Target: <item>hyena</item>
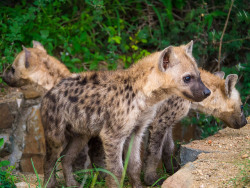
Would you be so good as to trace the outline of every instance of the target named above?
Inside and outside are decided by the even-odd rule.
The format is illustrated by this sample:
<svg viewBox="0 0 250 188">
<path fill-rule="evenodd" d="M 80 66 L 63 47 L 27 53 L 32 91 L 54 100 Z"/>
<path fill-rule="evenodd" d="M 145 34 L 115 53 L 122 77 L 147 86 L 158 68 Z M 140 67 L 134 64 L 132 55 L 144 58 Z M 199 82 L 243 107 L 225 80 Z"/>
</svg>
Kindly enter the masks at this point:
<svg viewBox="0 0 250 188">
<path fill-rule="evenodd" d="M 172 136 L 172 130 L 174 125 L 184 117 L 186 116 L 190 108 L 213 116 L 218 118 L 224 122 L 229 127 L 236 129 L 240 128 L 247 124 L 247 122 L 243 112 L 243 106 L 238 92 L 235 87 L 238 77 L 237 75 L 233 74 L 228 75 L 224 81 L 225 72 L 216 72 L 214 75 L 200 68 L 201 78 L 204 83 L 211 91 L 211 95 L 201 102 L 191 102 L 175 95 L 165 100 L 161 106 L 157 110 L 156 115 L 152 123 L 150 124 L 149 129 L 150 135 L 146 152 L 144 175 L 144 180 L 147 185 L 151 185 L 160 178 L 156 173 L 156 169 L 161 158 L 168 172 L 172 172 L 171 158 L 174 148 L 174 142 Z"/>
<path fill-rule="evenodd" d="M 123 169 L 122 158 L 122 154 L 125 141 L 132 133 L 135 135 L 134 142 L 128 166 L 128 173 L 132 187 L 141 187 L 140 174 L 140 145 L 143 133 L 154 116 L 156 108 L 170 94 L 174 94 L 196 102 L 201 101 L 210 95 L 210 90 L 205 87 L 200 78 L 198 69 L 195 61 L 192 55 L 192 48 L 193 44 L 191 41 L 189 44 L 178 47 L 170 46 L 160 52 L 156 52 L 144 58 L 126 70 L 95 72 L 87 72 L 79 74 L 74 74 L 68 78 L 64 79 L 58 84 L 46 93 L 42 101 L 41 109 L 41 113 L 46 139 L 45 182 L 47 182 L 57 159 L 60 154 L 64 155 L 62 162 L 63 171 L 67 186 L 71 186 L 78 185 L 73 176 L 72 171 L 72 164 L 81 150 L 88 142 L 91 137 L 99 136 L 102 142 L 106 158 L 106 168 L 116 176 L 120 181 Z M 111 187 L 117 187 L 117 185 L 112 177 L 108 175 L 107 184 Z M 56 184 L 55 174 L 52 175 L 47 187 L 54 187 Z"/>
<path fill-rule="evenodd" d="M 33 41 L 33 48 L 25 48 L 23 45 L 23 51 L 18 54 L 13 63 L 10 70 L 4 73 L 3 77 L 3 81 L 7 83 L 9 86 L 16 87 L 20 87 L 30 85 L 38 87 L 39 91 L 42 95 L 50 89 L 56 84 L 63 78 L 70 76 L 71 74 L 67 67 L 55 58 L 47 54 L 47 53 L 42 44 L 36 41 Z M 40 91 L 40 88 L 45 89 Z"/>
</svg>

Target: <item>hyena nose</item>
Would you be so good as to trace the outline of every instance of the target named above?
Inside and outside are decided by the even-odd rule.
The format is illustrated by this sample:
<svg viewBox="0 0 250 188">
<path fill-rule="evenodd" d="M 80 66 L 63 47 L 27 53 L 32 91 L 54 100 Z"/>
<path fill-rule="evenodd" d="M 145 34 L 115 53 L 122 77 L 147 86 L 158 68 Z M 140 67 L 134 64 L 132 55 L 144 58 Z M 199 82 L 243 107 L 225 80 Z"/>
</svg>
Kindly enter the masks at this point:
<svg viewBox="0 0 250 188">
<path fill-rule="evenodd" d="M 205 90 L 203 92 L 206 97 L 208 97 L 211 93 L 211 91 L 207 88 L 205 88 Z"/>
</svg>

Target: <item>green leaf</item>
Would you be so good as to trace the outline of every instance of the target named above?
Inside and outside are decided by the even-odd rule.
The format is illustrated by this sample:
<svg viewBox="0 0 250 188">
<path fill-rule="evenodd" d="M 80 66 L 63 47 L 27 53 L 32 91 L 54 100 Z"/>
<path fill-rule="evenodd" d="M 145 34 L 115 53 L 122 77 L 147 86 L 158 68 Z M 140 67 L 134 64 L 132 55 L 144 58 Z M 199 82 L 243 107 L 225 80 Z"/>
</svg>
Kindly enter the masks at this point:
<svg viewBox="0 0 250 188">
<path fill-rule="evenodd" d="M 40 32 L 41 36 L 43 39 L 47 39 L 47 38 L 49 35 L 49 31 L 47 30 L 41 30 Z"/>
<path fill-rule="evenodd" d="M 10 162 L 6 160 L 0 162 L 0 166 L 4 167 L 2 166 L 6 166 L 10 165 Z"/>
<path fill-rule="evenodd" d="M 0 138 L 0 147 L 2 147 L 4 143 L 4 139 L 2 138 Z"/>
</svg>

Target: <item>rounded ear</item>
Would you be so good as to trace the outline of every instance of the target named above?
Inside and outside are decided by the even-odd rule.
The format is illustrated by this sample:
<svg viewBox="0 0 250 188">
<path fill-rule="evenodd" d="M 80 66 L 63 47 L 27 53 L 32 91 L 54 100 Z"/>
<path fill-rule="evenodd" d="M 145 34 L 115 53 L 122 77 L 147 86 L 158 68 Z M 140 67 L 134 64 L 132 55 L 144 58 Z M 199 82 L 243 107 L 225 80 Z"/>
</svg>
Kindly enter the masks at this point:
<svg viewBox="0 0 250 188">
<path fill-rule="evenodd" d="M 186 48 L 186 53 L 192 55 L 193 45 L 193 40 L 192 40 L 185 46 Z"/>
<path fill-rule="evenodd" d="M 25 53 L 25 68 L 28 68 L 30 65 L 28 59 L 31 55 L 31 52 L 26 48 L 22 45 L 22 47 Z"/>
<path fill-rule="evenodd" d="M 238 79 L 238 75 L 234 74 L 231 74 L 227 76 L 225 82 L 225 88 L 226 94 L 230 97 L 232 93 L 232 91 L 236 84 Z"/>
<path fill-rule="evenodd" d="M 172 53 L 172 46 L 170 46 L 166 48 L 161 52 L 158 64 L 159 66 L 160 71 L 165 72 L 168 67 L 169 67 L 170 61 L 169 62 L 171 51 Z"/>
<path fill-rule="evenodd" d="M 226 72 L 220 71 L 212 73 L 222 79 L 224 79 L 225 73 Z"/>
<path fill-rule="evenodd" d="M 44 47 L 40 42 L 34 40 L 32 41 L 33 45 L 33 48 L 36 48 L 42 50 L 46 52 L 45 48 Z"/>
</svg>

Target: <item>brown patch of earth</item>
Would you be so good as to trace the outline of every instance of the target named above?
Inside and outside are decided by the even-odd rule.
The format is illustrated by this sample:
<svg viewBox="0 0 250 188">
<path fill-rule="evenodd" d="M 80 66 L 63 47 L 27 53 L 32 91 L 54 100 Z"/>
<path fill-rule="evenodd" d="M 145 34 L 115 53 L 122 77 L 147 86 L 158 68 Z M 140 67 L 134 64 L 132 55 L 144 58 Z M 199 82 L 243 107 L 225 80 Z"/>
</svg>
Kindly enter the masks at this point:
<svg viewBox="0 0 250 188">
<path fill-rule="evenodd" d="M 240 129 L 236 129 L 226 128 L 218 132 L 218 133 L 203 140 L 196 140 L 188 144 L 183 146 L 191 151 L 202 151 L 202 153 L 198 155 L 198 159 L 193 162 L 189 162 L 184 166 L 176 173 L 168 178 L 164 183 L 162 187 L 164 188 L 179 187 L 186 188 L 191 187 L 198 188 L 217 187 L 215 188 L 226 187 L 250 187 L 250 124 L 247 124 L 246 126 Z M 248 122 L 250 122 L 250 117 L 248 117 Z"/>
</svg>

